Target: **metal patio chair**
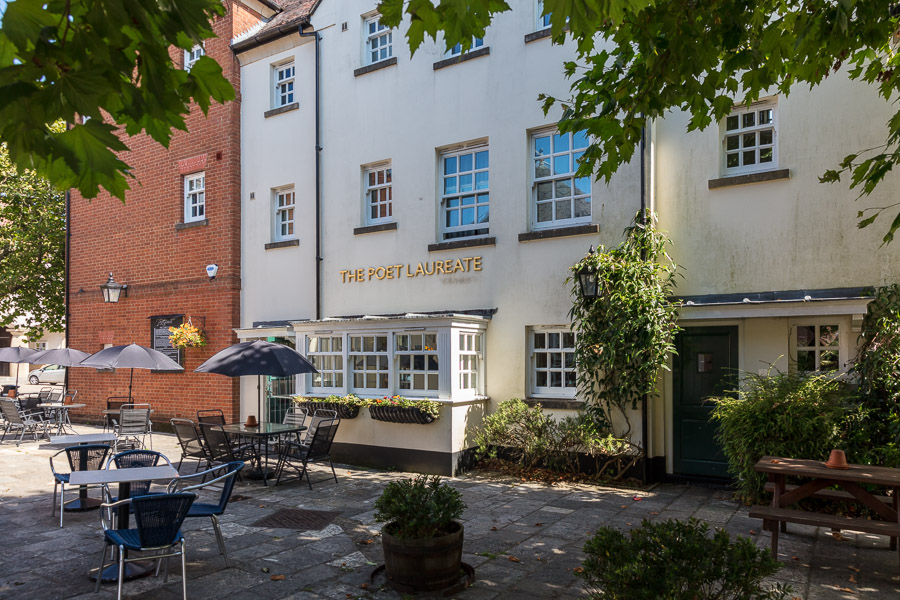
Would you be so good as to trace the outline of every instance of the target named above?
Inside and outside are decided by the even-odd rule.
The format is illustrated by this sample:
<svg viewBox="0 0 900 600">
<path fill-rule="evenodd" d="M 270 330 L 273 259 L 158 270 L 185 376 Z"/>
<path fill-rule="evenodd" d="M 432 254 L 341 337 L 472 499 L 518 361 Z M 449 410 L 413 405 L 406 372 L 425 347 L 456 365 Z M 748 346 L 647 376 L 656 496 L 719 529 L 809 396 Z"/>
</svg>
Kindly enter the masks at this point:
<svg viewBox="0 0 900 600">
<path fill-rule="evenodd" d="M 39 410 L 31 412 L 23 410 L 19 410 L 14 402 L 8 399 L 0 399 L 0 409 L 6 422 L 6 424 L 3 435 L 0 439 L 0 442 L 4 441 L 7 434 L 12 430 L 20 430 L 21 432 L 17 441 L 17 446 L 22 442 L 26 433 L 32 434 L 37 441 L 39 432 L 41 436 L 49 438 L 48 433 L 48 427 L 49 423 L 44 417 L 43 411 Z"/>
<path fill-rule="evenodd" d="M 210 462 L 208 453 L 195 423 L 188 419 L 171 418 L 170 422 L 176 434 L 182 453 L 177 468 L 179 472 L 184 459 L 199 460 L 195 471 L 199 470 L 201 464 L 205 461 L 208 469 L 212 466 Z"/>
<path fill-rule="evenodd" d="M 316 425 L 313 435 L 308 444 L 303 444 L 296 442 L 288 442 L 282 445 L 279 461 L 276 470 L 276 486 L 280 483 L 286 466 L 296 470 L 301 481 L 305 474 L 310 490 L 312 490 L 311 480 L 309 476 L 308 465 L 312 462 L 323 462 L 327 460 L 332 471 L 334 480 L 338 481 L 330 455 L 330 451 L 337 432 L 340 420 L 336 418 L 327 418 L 319 421 Z"/>
<path fill-rule="evenodd" d="M 198 410 L 197 415 L 198 423 L 200 424 L 227 425 L 224 415 L 224 412 L 220 409 L 206 409 L 202 410 Z"/>
<path fill-rule="evenodd" d="M 122 596 L 125 563 L 140 560 L 154 559 L 158 560 L 175 556 L 181 556 L 183 596 L 186 600 L 186 568 L 184 536 L 181 531 L 181 527 L 196 497 L 194 493 L 178 493 L 147 496 L 136 496 L 120 501 L 101 505 L 101 522 L 104 532 L 104 545 L 96 581 L 95 594 L 100 590 L 101 574 L 105 566 L 107 548 L 113 546 L 118 548 L 118 579 L 117 598 L 121 600 Z M 132 529 L 111 529 L 113 516 L 119 510 L 132 510 L 136 527 Z M 135 557 L 126 556 L 126 551 L 140 552 L 143 556 Z M 163 581 L 167 583 L 168 567 Z"/>
<path fill-rule="evenodd" d="M 57 488 L 61 486 L 59 497 L 59 519 L 60 527 L 63 527 L 63 522 L 65 502 L 65 490 L 71 472 L 80 471 L 97 470 L 103 467 L 110 449 L 110 445 L 100 444 L 84 444 L 65 448 L 50 457 L 50 465 L 54 478 L 53 515 L 56 511 L 57 495 Z M 57 471 L 54 464 L 54 458 L 64 453 L 66 454 L 70 473 L 62 473 Z M 93 487 L 104 488 L 104 484 L 81 485 L 82 488 L 89 488 Z"/>
<path fill-rule="evenodd" d="M 305 433 L 300 440 L 302 444 L 308 445 L 312 439 L 319 424 L 323 421 L 337 420 L 339 424 L 340 421 L 335 410 L 329 409 L 316 409 L 313 413 L 309 421 L 308 427 Z"/>
<path fill-rule="evenodd" d="M 223 556 L 226 568 L 228 564 L 226 548 L 219 524 L 218 517 L 224 513 L 232 493 L 235 481 L 239 472 L 244 466 L 243 462 L 235 461 L 198 473 L 181 477 L 172 481 L 167 488 L 167 493 L 182 492 L 191 492 L 199 494 L 204 491 L 217 488 L 221 485 L 216 502 L 203 502 L 195 501 L 188 513 L 187 517 L 210 517 L 213 526 L 220 552 Z M 212 477 L 207 482 L 207 477 Z"/>
<path fill-rule="evenodd" d="M 141 449 L 133 449 L 117 453 L 110 459 L 105 468 L 110 469 L 114 464 L 117 469 L 148 467 L 153 467 L 158 465 L 161 460 L 172 467 L 171 461 L 166 456 L 159 452 L 151 450 Z M 137 481 L 131 483 L 131 496 L 146 495 L 151 495 L 150 488 L 152 481 Z M 117 497 L 111 495 L 107 487 L 106 490 L 107 502 L 117 502 Z"/>
<path fill-rule="evenodd" d="M 200 422 L 199 427 L 207 448 L 210 461 L 214 463 L 221 463 L 240 462 L 250 460 L 260 464 L 260 459 L 255 445 L 251 443 L 239 444 L 234 442 L 224 430 L 221 425 L 216 425 Z"/>
<path fill-rule="evenodd" d="M 147 435 L 150 439 L 150 446 L 152 450 L 152 428 L 150 420 L 150 411 L 149 404 L 141 405 L 131 405 L 125 404 L 120 409 L 118 421 L 114 421 L 116 438 L 114 449 L 118 451 L 120 445 L 130 445 L 135 449 L 145 447 Z"/>
</svg>

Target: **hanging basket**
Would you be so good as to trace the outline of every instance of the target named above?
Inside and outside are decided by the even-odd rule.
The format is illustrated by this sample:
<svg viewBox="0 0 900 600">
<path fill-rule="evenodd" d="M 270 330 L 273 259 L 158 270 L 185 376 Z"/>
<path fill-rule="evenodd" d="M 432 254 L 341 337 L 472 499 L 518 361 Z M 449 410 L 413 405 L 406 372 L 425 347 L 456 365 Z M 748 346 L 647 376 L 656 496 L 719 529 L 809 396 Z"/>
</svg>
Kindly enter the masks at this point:
<svg viewBox="0 0 900 600">
<path fill-rule="evenodd" d="M 369 406 L 370 415 L 372 419 L 386 422 L 412 424 L 428 424 L 435 421 L 435 417 L 416 408 L 411 407 L 389 406 Z"/>
<path fill-rule="evenodd" d="M 334 410 L 341 419 L 353 419 L 359 416 L 359 406 L 353 406 L 341 403 L 320 401 L 311 401 L 300 404 L 300 406 L 306 407 L 311 416 L 315 411 L 321 409 L 330 410 Z"/>
</svg>

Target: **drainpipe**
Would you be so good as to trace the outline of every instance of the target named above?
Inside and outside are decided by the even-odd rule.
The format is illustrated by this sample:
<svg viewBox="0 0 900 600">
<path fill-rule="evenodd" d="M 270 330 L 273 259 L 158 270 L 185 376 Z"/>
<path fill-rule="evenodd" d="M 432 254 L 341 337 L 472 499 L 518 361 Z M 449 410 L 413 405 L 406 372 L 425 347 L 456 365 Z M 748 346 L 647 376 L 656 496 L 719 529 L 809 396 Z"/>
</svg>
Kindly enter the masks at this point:
<svg viewBox="0 0 900 600">
<path fill-rule="evenodd" d="M 322 148 L 320 141 L 320 45 L 321 37 L 318 31 L 304 32 L 301 24 L 298 30 L 300 37 L 315 37 L 315 43 L 315 181 L 315 317 L 318 321 L 321 317 L 321 263 L 323 259 L 321 255 L 321 220 L 320 216 L 321 206 L 321 171 L 320 160 Z"/>
<path fill-rule="evenodd" d="M 646 123 L 641 132 L 640 149 L 640 224 L 647 226 L 646 210 L 647 206 L 646 191 L 647 170 L 646 145 L 647 128 Z M 642 473 L 642 481 L 647 484 L 650 479 L 649 432 L 649 411 L 648 406 L 650 399 L 650 395 L 645 393 L 642 404 L 641 419 L 643 444 L 645 456 L 644 457 Z M 647 260 L 646 249 L 641 249 L 641 256 L 642 260 Z"/>
</svg>

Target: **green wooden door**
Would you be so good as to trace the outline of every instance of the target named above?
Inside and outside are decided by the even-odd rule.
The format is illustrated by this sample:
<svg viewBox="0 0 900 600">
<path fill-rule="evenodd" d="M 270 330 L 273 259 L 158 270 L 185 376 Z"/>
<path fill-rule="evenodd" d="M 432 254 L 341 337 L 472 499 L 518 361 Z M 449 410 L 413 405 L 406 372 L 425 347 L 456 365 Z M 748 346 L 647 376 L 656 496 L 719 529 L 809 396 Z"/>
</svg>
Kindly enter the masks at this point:
<svg viewBox="0 0 900 600">
<path fill-rule="evenodd" d="M 712 403 L 705 401 L 710 397 L 723 395 L 735 387 L 738 362 L 738 328 L 734 326 L 719 326 L 715 327 L 687 327 L 676 338 L 677 354 L 674 359 L 673 384 L 674 473 L 682 475 L 723 478 L 729 477 L 726 458 L 715 440 L 716 427 L 709 419 L 713 407 Z"/>
</svg>

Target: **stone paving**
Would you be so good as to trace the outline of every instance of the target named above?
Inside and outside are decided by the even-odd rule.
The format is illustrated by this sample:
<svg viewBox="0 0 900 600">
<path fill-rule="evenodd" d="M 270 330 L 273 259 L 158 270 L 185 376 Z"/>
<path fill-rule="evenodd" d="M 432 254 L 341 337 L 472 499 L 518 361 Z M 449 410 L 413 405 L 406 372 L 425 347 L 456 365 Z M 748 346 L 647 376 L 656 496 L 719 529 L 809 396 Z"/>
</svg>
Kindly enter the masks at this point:
<svg viewBox="0 0 900 600">
<path fill-rule="evenodd" d="M 314 481 L 327 475 L 324 467 L 313 467 L 313 491 L 299 481 L 268 488 L 257 482 L 238 483 L 233 494 L 244 498 L 232 502 L 221 522 L 231 566 L 225 567 L 208 520 L 193 519 L 186 522 L 188 593 L 190 598 L 365 599 L 400 600 L 410 598 L 385 586 L 383 575 L 370 584 L 370 574 L 382 561 L 379 526 L 374 520 L 373 504 L 387 482 L 407 476 L 403 473 L 339 467 L 339 483 Z M 624 529 L 639 525 L 642 520 L 697 517 L 734 534 L 751 535 L 759 545 L 768 548 L 769 536 L 728 491 L 664 483 L 645 492 L 580 484 L 547 485 L 471 475 L 450 479 L 466 501 L 464 561 L 475 568 L 475 584 L 451 597 L 469 600 L 560 598 L 582 598 L 587 595 L 574 571 L 583 559 L 582 546 L 592 531 L 605 524 Z M 50 599 L 115 597 L 115 585 L 104 584 L 96 596 L 87 574 L 98 563 L 102 546 L 98 512 L 67 513 L 63 530 L 51 510 L 53 485 L 47 458 L 58 449 L 41 442 L 27 442 L 18 447 L 8 441 L 0 446 L 0 528 L 3 552 L 0 567 L 0 598 Z M 897 554 L 888 550 L 888 538 L 844 532 L 836 540 L 828 530 L 792 525 L 779 544 L 784 567 L 777 579 L 792 584 L 795 598 L 900 598 L 900 569 Z M 310 531 L 256 527 L 253 523 L 281 508 L 339 511 L 340 515 L 322 530 Z M 124 583 L 127 598 L 166 599 L 181 597 L 180 569 L 173 560 L 167 584 L 160 575 Z M 171 457 L 181 456 L 174 435 L 154 434 L 153 447 Z M 79 434 L 99 430 L 81 425 Z M 183 473 L 194 469 L 186 464 Z"/>
</svg>

